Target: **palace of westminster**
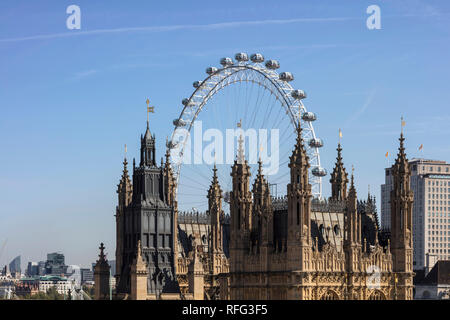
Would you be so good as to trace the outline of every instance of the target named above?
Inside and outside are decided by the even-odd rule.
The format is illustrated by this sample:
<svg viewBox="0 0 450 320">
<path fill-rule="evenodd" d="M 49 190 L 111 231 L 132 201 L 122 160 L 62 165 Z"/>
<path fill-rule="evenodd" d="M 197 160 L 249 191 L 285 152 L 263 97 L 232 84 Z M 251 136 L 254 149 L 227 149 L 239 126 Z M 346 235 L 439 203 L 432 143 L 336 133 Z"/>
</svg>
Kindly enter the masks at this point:
<svg viewBox="0 0 450 320">
<path fill-rule="evenodd" d="M 148 121 L 146 132 L 141 138 L 140 161 L 138 167 L 133 159 L 132 181 L 128 174 L 126 157 L 121 179 L 118 185 L 118 203 L 116 211 L 116 286 L 113 299 L 151 300 L 160 299 L 204 300 L 208 299 L 335 300 L 386 300 L 399 299 L 408 300 L 413 298 L 413 254 L 412 223 L 413 193 L 410 188 L 410 167 L 405 153 L 403 132 L 401 133 L 397 159 L 392 167 L 393 183 L 390 200 L 391 216 L 390 232 L 379 231 L 375 200 L 370 194 L 366 200 L 358 200 L 352 171 L 350 179 L 343 163 L 340 142 L 338 145 L 336 163 L 330 178 L 332 194 L 327 201 L 313 199 L 308 176 L 309 161 L 302 137 L 301 125 L 297 125 L 296 142 L 289 160 L 290 178 L 285 197 L 271 197 L 267 180 L 262 173 L 262 162 L 258 162 L 259 167 L 254 183 L 250 185 L 250 168 L 243 152 L 241 139 L 236 158 L 231 170 L 232 184 L 229 202 L 231 215 L 226 215 L 222 209 L 223 193 L 218 181 L 217 170 L 214 165 L 211 183 L 207 193 L 208 211 L 204 214 L 179 213 L 175 195 L 176 185 L 167 150 L 165 163 L 158 166 L 155 160 L 155 136 L 150 134 Z M 109 299 L 109 269 L 102 247 L 100 256 L 95 269 L 96 299 Z"/>
</svg>

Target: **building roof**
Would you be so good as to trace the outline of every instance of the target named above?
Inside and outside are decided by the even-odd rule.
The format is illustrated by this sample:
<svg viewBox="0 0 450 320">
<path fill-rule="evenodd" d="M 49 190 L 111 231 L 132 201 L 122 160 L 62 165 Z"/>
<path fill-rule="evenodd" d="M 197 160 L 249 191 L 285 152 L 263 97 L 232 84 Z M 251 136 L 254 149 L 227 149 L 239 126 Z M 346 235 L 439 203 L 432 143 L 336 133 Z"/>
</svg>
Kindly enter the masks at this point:
<svg viewBox="0 0 450 320">
<path fill-rule="evenodd" d="M 439 164 L 446 164 L 446 162 L 441 160 L 436 160 L 420 158 L 414 158 L 409 161 L 411 163 L 415 162 L 422 163 Z"/>
<path fill-rule="evenodd" d="M 425 277 L 425 278 L 418 282 L 417 284 L 422 285 L 441 285 L 443 284 L 450 285 L 450 260 L 439 260 L 431 270 Z"/>
</svg>

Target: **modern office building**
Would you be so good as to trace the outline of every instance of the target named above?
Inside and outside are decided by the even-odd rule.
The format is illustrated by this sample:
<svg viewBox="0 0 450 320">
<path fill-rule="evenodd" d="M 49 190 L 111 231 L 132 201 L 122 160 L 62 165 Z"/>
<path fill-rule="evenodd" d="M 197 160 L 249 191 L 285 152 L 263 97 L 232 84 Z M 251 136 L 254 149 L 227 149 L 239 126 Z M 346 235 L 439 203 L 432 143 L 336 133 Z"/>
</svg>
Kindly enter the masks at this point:
<svg viewBox="0 0 450 320">
<path fill-rule="evenodd" d="M 438 260 L 450 260 L 450 165 L 443 161 L 420 159 L 413 159 L 410 161 L 411 177 L 411 188 L 414 193 L 413 216 L 413 237 L 414 257 L 413 263 L 415 271 L 425 269 L 426 274 L 430 271 Z M 381 218 L 382 228 L 386 230 L 390 230 L 390 193 L 392 189 L 392 175 L 391 168 L 385 168 L 385 183 L 381 187 Z"/>
<path fill-rule="evenodd" d="M 19 255 L 12 260 L 9 265 L 9 270 L 11 274 L 17 277 L 18 274 L 20 277 L 21 271 L 21 256 Z"/>
<path fill-rule="evenodd" d="M 39 275 L 39 266 L 38 262 L 28 262 L 27 269 L 27 273 L 26 271 L 28 277 Z"/>
<path fill-rule="evenodd" d="M 67 268 L 65 264 L 65 258 L 63 254 L 55 252 L 56 253 L 51 253 L 47 254 L 47 260 L 45 264 L 46 274 L 50 275 L 60 275 L 65 273 Z"/>
<path fill-rule="evenodd" d="M 46 274 L 46 271 L 45 266 L 46 262 L 44 261 L 39 261 L 38 264 L 38 275 L 42 276 Z"/>
<path fill-rule="evenodd" d="M 94 274 L 92 270 L 88 268 L 82 268 L 80 269 L 81 275 L 81 283 L 83 284 L 87 282 L 94 282 Z"/>
</svg>

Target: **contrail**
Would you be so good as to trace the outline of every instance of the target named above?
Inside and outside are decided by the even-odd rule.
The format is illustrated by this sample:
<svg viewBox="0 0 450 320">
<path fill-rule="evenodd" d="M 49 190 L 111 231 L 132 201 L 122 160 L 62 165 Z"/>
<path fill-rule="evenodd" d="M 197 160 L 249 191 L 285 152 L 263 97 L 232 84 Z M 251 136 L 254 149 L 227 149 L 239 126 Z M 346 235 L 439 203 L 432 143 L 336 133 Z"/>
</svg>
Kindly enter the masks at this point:
<svg viewBox="0 0 450 320">
<path fill-rule="evenodd" d="M 41 40 L 72 37 L 77 36 L 108 34 L 134 32 L 149 32 L 151 33 L 166 32 L 181 30 L 204 30 L 230 28 L 234 28 L 244 26 L 275 25 L 299 23 L 330 22 L 339 22 L 353 20 L 359 20 L 362 18 L 340 17 L 329 18 L 308 18 L 286 19 L 257 20 L 251 21 L 237 21 L 198 25 L 192 24 L 165 26 L 131 27 L 106 29 L 101 29 L 86 31 L 82 31 L 78 32 L 74 31 L 62 33 L 47 34 L 12 38 L 0 39 L 0 42 L 16 42 L 34 40 Z"/>
</svg>

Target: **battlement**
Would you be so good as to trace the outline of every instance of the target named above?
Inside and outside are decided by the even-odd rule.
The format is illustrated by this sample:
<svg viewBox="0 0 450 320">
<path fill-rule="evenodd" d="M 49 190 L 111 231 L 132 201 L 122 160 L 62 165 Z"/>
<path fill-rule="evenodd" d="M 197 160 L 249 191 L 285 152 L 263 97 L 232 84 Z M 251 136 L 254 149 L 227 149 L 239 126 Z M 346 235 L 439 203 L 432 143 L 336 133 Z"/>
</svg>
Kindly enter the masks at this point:
<svg viewBox="0 0 450 320">
<path fill-rule="evenodd" d="M 206 224 L 210 224 L 210 217 L 208 213 L 206 212 L 183 211 L 182 211 L 178 213 L 178 223 L 195 223 Z"/>
<path fill-rule="evenodd" d="M 346 205 L 345 201 L 335 201 L 331 200 L 319 199 L 316 198 L 311 201 L 311 210 L 314 212 L 333 212 L 340 213 L 345 211 Z M 282 211 L 288 209 L 288 199 L 286 195 L 281 197 L 272 197 L 272 206 L 274 211 Z"/>
<path fill-rule="evenodd" d="M 211 220 L 210 216 L 208 212 L 202 212 L 186 211 L 182 211 L 178 213 L 178 218 L 177 222 L 187 224 L 185 223 L 189 223 L 210 224 Z M 229 214 L 225 214 L 222 221 L 223 224 L 230 224 L 230 216 Z"/>
</svg>

